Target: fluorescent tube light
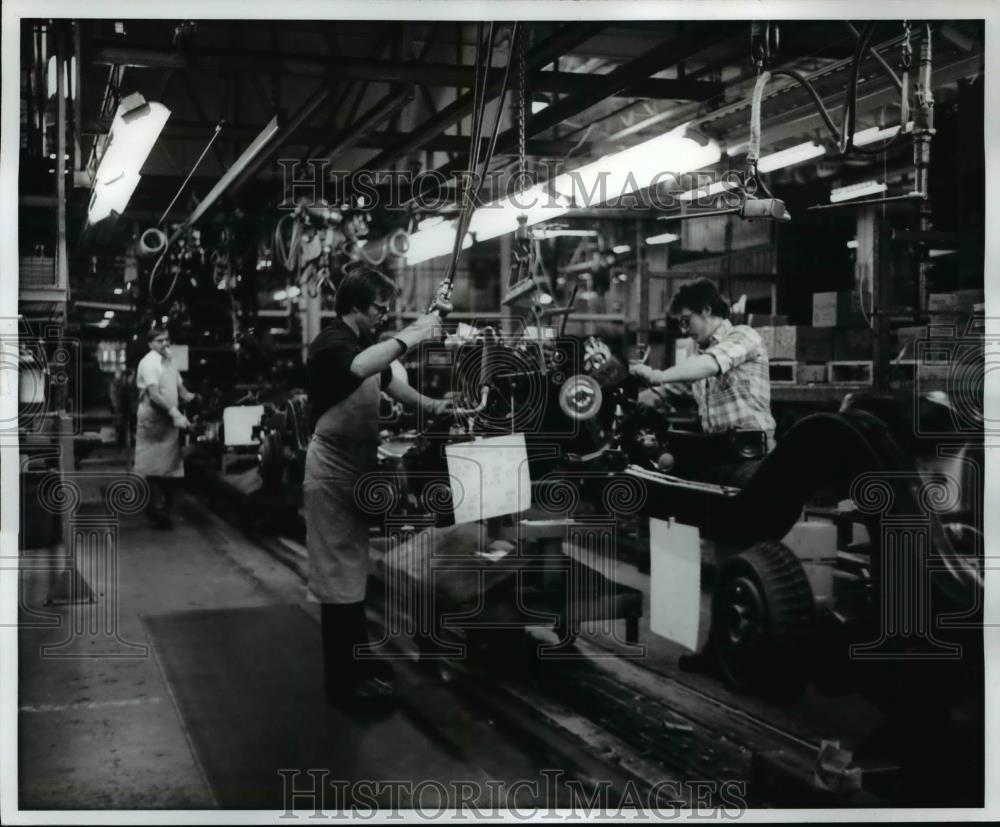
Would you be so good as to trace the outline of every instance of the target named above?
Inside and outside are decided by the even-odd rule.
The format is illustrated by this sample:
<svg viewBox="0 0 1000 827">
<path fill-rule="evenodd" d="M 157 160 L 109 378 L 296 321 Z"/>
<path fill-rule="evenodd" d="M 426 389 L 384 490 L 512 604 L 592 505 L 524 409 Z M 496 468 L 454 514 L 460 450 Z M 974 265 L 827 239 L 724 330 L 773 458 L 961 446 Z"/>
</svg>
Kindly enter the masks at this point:
<svg viewBox="0 0 1000 827">
<path fill-rule="evenodd" d="M 121 101 L 115 114 L 105 148 L 96 172 L 88 213 L 88 223 L 95 224 L 113 213 L 123 213 L 140 179 L 139 173 L 170 115 L 170 110 L 158 103 L 147 103 L 137 92 Z"/>
<path fill-rule="evenodd" d="M 853 143 L 857 146 L 862 146 L 887 140 L 895 136 L 899 131 L 899 125 L 887 128 L 872 127 L 856 132 L 853 137 Z M 911 132 L 914 125 L 912 120 L 905 125 L 905 132 Z"/>
<path fill-rule="evenodd" d="M 93 225 L 110 216 L 112 212 L 119 215 L 123 214 L 141 178 L 137 172 L 129 172 L 107 181 L 95 180 L 88 209 L 88 222 Z"/>
<path fill-rule="evenodd" d="M 592 206 L 660 184 L 675 176 L 714 164 L 722 157 L 719 145 L 713 140 L 699 141 L 687 136 L 685 125 L 674 130 L 558 176 L 551 183 L 541 184 L 478 208 L 469 223 L 469 232 L 478 242 L 515 231 L 518 226 L 518 216 L 525 214 L 528 226 L 561 217 L 573 206 Z M 406 257 L 407 264 L 412 265 L 447 253 L 452 249 L 456 222 L 452 221 L 410 235 L 410 248 Z M 463 249 L 472 243 L 468 238 L 463 244 Z"/>
<path fill-rule="evenodd" d="M 713 140 L 708 140 L 703 144 L 687 135 L 686 125 L 668 132 L 559 176 L 554 180 L 554 188 L 574 201 L 576 206 L 588 207 L 663 183 L 681 174 L 712 165 L 721 158 L 720 146 Z"/>
<path fill-rule="evenodd" d="M 846 245 L 848 249 L 857 249 L 859 245 L 858 239 L 852 239 L 847 242 Z"/>
<path fill-rule="evenodd" d="M 627 253 L 631 251 L 631 245 L 623 244 L 612 247 L 612 252 L 616 254 L 622 254 Z"/>
<path fill-rule="evenodd" d="M 683 193 L 677 197 L 679 201 L 690 201 L 705 198 L 709 198 L 740 186 L 737 182 L 728 180 L 714 182 L 707 187 L 690 190 Z"/>
<path fill-rule="evenodd" d="M 541 239 L 549 239 L 561 237 L 596 237 L 598 234 L 596 230 L 568 229 L 561 229 L 557 228 L 551 229 L 547 229 L 543 228 L 534 232 L 535 237 Z"/>
<path fill-rule="evenodd" d="M 653 245 L 670 243 L 679 239 L 678 235 L 671 233 L 665 233 L 645 238 L 646 244 Z"/>
<path fill-rule="evenodd" d="M 431 259 L 452 253 L 457 225 L 453 220 L 435 226 L 429 229 L 419 231 L 410 235 L 409 240 L 409 246 L 405 258 L 407 265 L 413 265 Z M 463 249 L 470 247 L 473 240 L 467 236 L 463 244 Z"/>
<path fill-rule="evenodd" d="M 887 190 L 887 184 L 876 181 L 867 181 L 860 183 L 832 189 L 830 195 L 830 202 L 836 203 L 861 197 L 883 193 Z"/>
<path fill-rule="evenodd" d="M 430 229 L 445 222 L 445 218 L 442 216 L 430 216 L 423 219 L 417 224 L 417 230 L 420 231 Z"/>
<path fill-rule="evenodd" d="M 794 165 L 824 155 L 826 151 L 824 147 L 813 142 L 806 142 L 775 153 L 763 156 L 758 161 L 757 167 L 759 172 L 766 173 Z"/>
</svg>

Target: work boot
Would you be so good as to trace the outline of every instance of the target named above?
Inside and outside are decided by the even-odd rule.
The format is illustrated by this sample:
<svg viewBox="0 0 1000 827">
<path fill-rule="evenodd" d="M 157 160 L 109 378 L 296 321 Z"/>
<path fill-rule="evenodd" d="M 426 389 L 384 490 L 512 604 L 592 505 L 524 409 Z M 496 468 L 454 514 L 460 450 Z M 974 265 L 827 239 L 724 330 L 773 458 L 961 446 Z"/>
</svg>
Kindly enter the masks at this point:
<svg viewBox="0 0 1000 827">
<path fill-rule="evenodd" d="M 357 654 L 352 650 L 352 655 L 360 674 L 375 678 L 391 687 L 394 676 L 394 671 L 389 661 L 383 657 L 376 655 L 372 652 L 367 630 L 367 621 L 364 602 L 356 604 L 350 604 L 354 607 L 351 617 L 353 636 L 357 646 L 362 647 L 362 653 Z"/>
<path fill-rule="evenodd" d="M 364 602 L 348 604 L 322 604 L 322 619 L 324 670 L 327 703 L 351 709 L 364 708 L 382 703 L 392 698 L 391 672 L 386 676 L 367 662 L 356 658 L 354 654 L 355 646 L 368 644 L 364 620 Z"/>
</svg>

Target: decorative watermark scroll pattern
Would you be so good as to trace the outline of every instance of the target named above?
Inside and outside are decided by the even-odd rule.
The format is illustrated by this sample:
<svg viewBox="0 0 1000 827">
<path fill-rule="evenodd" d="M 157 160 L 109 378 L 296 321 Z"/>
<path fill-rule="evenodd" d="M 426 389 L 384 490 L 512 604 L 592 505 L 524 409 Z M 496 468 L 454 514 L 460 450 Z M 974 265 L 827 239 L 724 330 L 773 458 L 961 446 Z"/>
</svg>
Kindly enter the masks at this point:
<svg viewBox="0 0 1000 827">
<path fill-rule="evenodd" d="M 121 631 L 120 530 L 122 517 L 139 513 L 148 504 L 150 493 L 146 479 L 130 473 L 65 472 L 46 476 L 37 490 L 38 501 L 42 510 L 58 518 L 64 518 L 65 531 L 62 581 L 65 591 L 61 600 L 67 607 L 64 639 L 56 643 L 42 645 L 42 658 L 74 659 L 147 657 L 148 646 L 126 640 Z M 87 502 L 84 491 L 101 491 L 100 502 Z"/>
</svg>

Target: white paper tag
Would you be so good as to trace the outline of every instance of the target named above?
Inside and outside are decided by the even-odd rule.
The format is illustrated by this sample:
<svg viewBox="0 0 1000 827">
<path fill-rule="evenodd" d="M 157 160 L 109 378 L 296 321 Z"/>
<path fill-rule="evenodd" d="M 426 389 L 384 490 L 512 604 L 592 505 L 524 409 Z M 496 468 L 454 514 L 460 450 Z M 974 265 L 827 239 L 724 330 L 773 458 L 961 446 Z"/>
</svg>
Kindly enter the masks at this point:
<svg viewBox="0 0 1000 827">
<path fill-rule="evenodd" d="M 460 524 L 525 511 L 531 506 L 531 485 L 524 434 L 512 434 L 447 445 L 445 449 L 449 473 L 451 480 L 455 523 Z"/>
<path fill-rule="evenodd" d="M 697 527 L 650 518 L 651 595 L 650 628 L 652 632 L 693 650 L 697 649 L 700 620 L 701 598 L 700 576 L 701 570 L 700 536 Z"/>
<path fill-rule="evenodd" d="M 225 443 L 226 447 L 255 445 L 257 441 L 253 437 L 253 428 L 259 424 L 264 410 L 263 405 L 251 405 L 247 406 L 231 406 L 223 409 L 223 425 Z"/>
</svg>

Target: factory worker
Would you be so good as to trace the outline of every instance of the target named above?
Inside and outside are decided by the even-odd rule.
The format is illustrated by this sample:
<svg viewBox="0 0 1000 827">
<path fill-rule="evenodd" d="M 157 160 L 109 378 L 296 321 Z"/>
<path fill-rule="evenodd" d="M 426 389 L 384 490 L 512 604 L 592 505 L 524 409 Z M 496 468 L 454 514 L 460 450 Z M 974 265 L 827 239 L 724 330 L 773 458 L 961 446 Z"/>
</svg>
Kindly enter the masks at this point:
<svg viewBox="0 0 1000 827">
<path fill-rule="evenodd" d="M 441 320 L 436 312 L 423 316 L 385 341 L 376 342 L 376 329 L 386 316 L 397 287 L 387 276 L 370 267 L 346 275 L 335 296 L 336 319 L 321 331 L 309 347 L 306 367 L 310 415 L 315 427 L 307 451 L 303 486 L 308 548 L 310 597 L 322 603 L 322 630 L 326 695 L 329 703 L 352 706 L 385 700 L 392 695 L 391 671 L 384 662 L 355 657 L 355 647 L 367 644 L 365 602 L 369 563 L 369 529 L 373 518 L 355 498 L 357 481 L 377 468 L 380 391 L 384 390 L 395 399 L 438 416 L 450 408 L 450 403 L 421 395 L 406 382 L 405 372 L 392 371 L 392 363 L 421 341 L 432 337 Z"/>
<path fill-rule="evenodd" d="M 765 345 L 756 330 L 744 325 L 734 326 L 730 321 L 730 307 L 713 283 L 705 278 L 681 285 L 673 298 L 669 312 L 677 321 L 682 331 L 688 333 L 698 347 L 698 352 L 682 362 L 664 370 L 655 370 L 644 364 L 630 364 L 630 372 L 647 384 L 669 392 L 677 392 L 689 388 L 696 402 L 703 433 L 716 434 L 736 430 L 762 433 L 762 445 L 768 450 L 773 448 L 775 424 L 770 408 L 770 386 L 768 357 Z M 715 476 L 741 476 L 738 468 L 714 468 Z"/>
<path fill-rule="evenodd" d="M 190 423 L 179 409 L 180 402 L 189 402 L 197 396 L 186 389 L 176 368 L 170 357 L 170 345 L 168 333 L 160 327 L 153 327 L 148 334 L 149 351 L 139 362 L 136 373 L 136 383 L 139 396 L 133 471 L 146 478 L 150 488 L 150 497 L 147 513 L 154 525 L 166 529 L 173 528 L 170 515 L 177 480 L 184 476 L 179 432 L 190 427 Z"/>
</svg>

